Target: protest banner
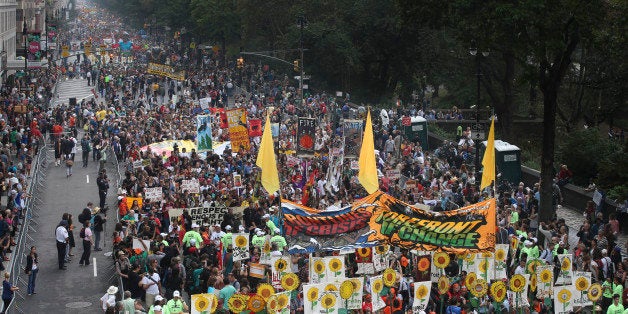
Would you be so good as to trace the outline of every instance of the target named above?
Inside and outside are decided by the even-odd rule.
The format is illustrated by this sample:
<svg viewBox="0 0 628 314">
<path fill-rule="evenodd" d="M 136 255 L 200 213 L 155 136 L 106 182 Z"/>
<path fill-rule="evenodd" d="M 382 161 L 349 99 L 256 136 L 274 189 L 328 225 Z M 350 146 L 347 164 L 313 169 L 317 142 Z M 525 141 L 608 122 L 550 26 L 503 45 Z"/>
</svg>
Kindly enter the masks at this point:
<svg viewBox="0 0 628 314">
<path fill-rule="evenodd" d="M 235 188 L 239 188 L 243 186 L 242 180 L 242 176 L 240 174 L 234 173 L 233 174 L 233 185 Z"/>
<path fill-rule="evenodd" d="M 247 118 L 246 109 L 242 108 L 236 108 L 238 109 L 227 110 L 226 113 L 228 124 L 229 134 L 231 142 L 232 151 L 235 153 L 239 152 L 241 150 L 248 151 L 250 148 L 250 142 L 247 125 Z"/>
<path fill-rule="evenodd" d="M 429 301 L 431 290 L 432 285 L 431 281 L 425 281 L 421 282 L 414 282 L 414 297 L 412 305 L 412 314 L 418 314 L 426 310 Z"/>
<path fill-rule="evenodd" d="M 312 118 L 298 117 L 297 128 L 297 155 L 302 156 L 314 156 L 314 145 L 316 137 L 316 119 Z"/>
<path fill-rule="evenodd" d="M 193 222 L 199 225 L 210 225 L 210 226 L 222 223 L 224 219 L 224 215 L 228 213 L 228 207 L 196 207 L 194 208 L 190 208 L 188 209 L 191 216 Z"/>
<path fill-rule="evenodd" d="M 344 158 L 358 158 L 361 147 L 363 127 L 363 120 L 344 120 L 343 123 L 344 150 Z"/>
<path fill-rule="evenodd" d="M 196 148 L 197 152 L 204 152 L 212 149 L 212 142 L 213 144 L 212 136 L 211 115 L 200 115 L 196 117 L 196 128 L 197 132 L 196 141 Z"/>
<path fill-rule="evenodd" d="M 168 77 L 175 80 L 181 81 L 185 80 L 185 70 L 177 70 L 173 67 L 169 65 L 154 63 L 150 62 L 147 68 L 147 73 L 155 75 L 163 76 Z"/>
<path fill-rule="evenodd" d="M 436 213 L 423 210 L 401 201 L 381 191 L 378 191 L 357 201 L 345 209 L 329 213 L 290 202 L 281 201 L 284 214 L 284 228 L 289 247 L 297 245 L 307 249 L 312 246 L 310 241 L 311 237 L 318 241 L 322 249 L 338 250 L 344 246 L 363 247 L 376 241 L 409 249 L 432 251 L 437 249 L 454 253 L 483 252 L 493 251 L 495 247 L 495 200 L 491 199 L 455 210 Z"/>
<path fill-rule="evenodd" d="M 125 198 L 127 205 L 128 209 L 132 209 L 130 208 L 132 207 L 134 202 L 137 201 L 137 205 L 141 208 L 143 205 L 143 199 L 141 198 L 131 197 L 127 197 Z"/>
<path fill-rule="evenodd" d="M 148 200 L 155 201 L 161 201 L 163 198 L 162 191 L 162 187 L 154 187 L 150 188 L 145 188 L 144 191 L 144 198 Z"/>
<path fill-rule="evenodd" d="M 139 249 L 142 251 L 149 250 L 150 248 L 150 240 L 144 240 L 137 238 L 134 237 L 133 239 L 132 246 L 133 249 Z"/>
<path fill-rule="evenodd" d="M 187 191 L 190 193 L 196 194 L 200 193 L 200 185 L 198 180 L 194 179 L 190 180 L 182 180 L 181 185 L 181 192 Z"/>
</svg>

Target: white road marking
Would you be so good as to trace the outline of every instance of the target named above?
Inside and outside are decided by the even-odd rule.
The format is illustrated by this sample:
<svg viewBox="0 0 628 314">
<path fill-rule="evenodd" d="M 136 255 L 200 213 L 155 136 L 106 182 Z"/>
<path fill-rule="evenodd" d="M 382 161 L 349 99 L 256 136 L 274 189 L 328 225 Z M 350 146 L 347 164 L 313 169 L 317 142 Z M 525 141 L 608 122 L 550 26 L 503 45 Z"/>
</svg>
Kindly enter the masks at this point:
<svg viewBox="0 0 628 314">
<path fill-rule="evenodd" d="M 95 277 L 97 277 L 97 268 L 96 259 L 94 256 L 93 261 L 94 278 Z"/>
<path fill-rule="evenodd" d="M 86 183 L 89 184 L 89 175 L 86 175 Z"/>
</svg>

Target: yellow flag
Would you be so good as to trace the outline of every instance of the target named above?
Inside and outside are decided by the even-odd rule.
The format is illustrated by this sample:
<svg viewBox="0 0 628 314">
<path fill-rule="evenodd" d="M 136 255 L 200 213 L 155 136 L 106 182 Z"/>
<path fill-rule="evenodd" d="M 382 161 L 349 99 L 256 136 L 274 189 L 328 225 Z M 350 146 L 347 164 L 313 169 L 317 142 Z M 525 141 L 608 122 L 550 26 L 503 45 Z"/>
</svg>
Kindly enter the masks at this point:
<svg viewBox="0 0 628 314">
<path fill-rule="evenodd" d="M 494 118 L 492 118 L 491 124 L 488 137 L 486 149 L 482 161 L 483 170 L 482 177 L 480 187 L 481 190 L 488 186 L 490 186 L 493 181 L 495 181 L 496 176 L 495 173 L 495 155 L 494 122 Z M 481 143 L 476 143 L 477 146 Z"/>
<path fill-rule="evenodd" d="M 263 186 L 269 194 L 273 194 L 279 190 L 280 186 L 273 141 L 272 136 L 269 114 L 267 114 L 266 121 L 264 127 L 262 138 L 256 162 L 256 165 L 262 169 L 261 180 Z"/>
<path fill-rule="evenodd" d="M 360 182 L 369 194 L 376 192 L 379 188 L 378 175 L 376 165 L 374 143 L 373 128 L 371 120 L 370 108 L 367 113 L 366 124 L 363 137 L 359 160 L 359 171 L 358 178 Z"/>
</svg>

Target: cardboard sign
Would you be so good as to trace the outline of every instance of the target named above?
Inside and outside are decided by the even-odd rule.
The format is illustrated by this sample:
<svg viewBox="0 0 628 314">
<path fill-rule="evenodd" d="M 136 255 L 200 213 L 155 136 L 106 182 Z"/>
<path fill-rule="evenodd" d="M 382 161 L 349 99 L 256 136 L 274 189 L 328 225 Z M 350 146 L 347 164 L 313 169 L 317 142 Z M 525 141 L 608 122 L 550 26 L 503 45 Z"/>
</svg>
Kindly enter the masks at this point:
<svg viewBox="0 0 628 314">
<path fill-rule="evenodd" d="M 193 179 L 191 180 L 182 180 L 181 185 L 181 192 L 187 191 L 190 193 L 196 194 L 200 193 L 200 185 L 198 180 Z"/>
<path fill-rule="evenodd" d="M 162 188 L 163 187 L 155 187 L 151 188 L 145 188 L 144 191 L 144 196 L 147 200 L 156 201 L 160 201 L 163 199 Z"/>
<path fill-rule="evenodd" d="M 256 263 L 250 263 L 250 269 L 249 276 L 252 277 L 261 279 L 264 278 L 265 272 L 265 265 Z"/>
</svg>

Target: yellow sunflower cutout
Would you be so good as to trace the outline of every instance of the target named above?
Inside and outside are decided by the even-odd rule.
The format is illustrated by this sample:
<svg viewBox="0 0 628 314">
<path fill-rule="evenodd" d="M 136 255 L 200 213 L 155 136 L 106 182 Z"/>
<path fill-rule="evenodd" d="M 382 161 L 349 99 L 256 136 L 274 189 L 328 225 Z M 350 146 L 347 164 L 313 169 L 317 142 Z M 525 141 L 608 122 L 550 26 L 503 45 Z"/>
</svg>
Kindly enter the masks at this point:
<svg viewBox="0 0 628 314">
<path fill-rule="evenodd" d="M 532 292 L 535 292 L 537 288 L 537 280 L 538 280 L 536 275 L 534 274 L 530 276 L 530 285 L 529 287 Z"/>
<path fill-rule="evenodd" d="M 446 294 L 448 291 L 450 284 L 448 277 L 444 276 L 441 276 L 439 277 L 437 286 L 438 288 L 438 292 L 442 295 Z"/>
<path fill-rule="evenodd" d="M 375 252 L 380 255 L 383 255 L 387 253 L 389 249 L 389 246 L 387 245 L 380 245 L 375 248 Z"/>
<path fill-rule="evenodd" d="M 307 300 L 313 303 L 317 301 L 319 297 L 319 292 L 318 288 L 314 287 L 311 287 L 307 292 Z"/>
<path fill-rule="evenodd" d="M 361 248 L 356 250 L 357 251 L 357 255 L 363 259 L 368 259 L 370 258 L 372 253 L 371 252 L 371 248 Z"/>
<path fill-rule="evenodd" d="M 282 293 L 277 296 L 277 303 L 278 309 L 282 309 L 286 308 L 289 304 L 289 297 L 287 293 Z"/>
<path fill-rule="evenodd" d="M 248 296 L 243 294 L 234 294 L 229 298 L 228 303 L 229 309 L 233 312 L 238 313 L 243 311 L 247 308 L 248 302 Z"/>
<path fill-rule="evenodd" d="M 327 293 L 323 295 L 321 299 L 321 306 L 326 310 L 327 310 L 334 307 L 336 304 L 336 297 L 335 295 L 330 293 Z"/>
<path fill-rule="evenodd" d="M 542 265 L 541 261 L 538 259 L 533 259 L 528 262 L 526 267 L 527 273 L 531 274 L 535 274 L 536 272 L 537 267 Z"/>
<path fill-rule="evenodd" d="M 515 237 L 512 237 L 510 243 L 510 249 L 514 252 L 516 251 L 519 245 L 519 238 Z"/>
<path fill-rule="evenodd" d="M 279 310 L 277 297 L 278 296 L 274 295 L 268 300 L 267 301 L 267 307 L 269 311 L 267 312 L 271 313 L 274 313 Z"/>
<path fill-rule="evenodd" d="M 448 266 L 450 262 L 450 258 L 448 254 L 444 252 L 438 252 L 434 254 L 433 258 L 433 262 L 436 267 L 440 269 L 443 269 Z"/>
<path fill-rule="evenodd" d="M 382 290 L 384 285 L 383 282 L 382 278 L 378 278 L 374 280 L 372 284 L 372 289 L 375 294 L 379 294 Z"/>
<path fill-rule="evenodd" d="M 391 268 L 387 268 L 383 273 L 383 279 L 385 286 L 390 287 L 391 287 L 395 284 L 396 280 L 396 271 Z"/>
<path fill-rule="evenodd" d="M 552 280 L 553 275 L 552 271 L 548 269 L 544 269 L 541 273 L 540 276 L 542 284 L 543 283 L 550 283 Z"/>
<path fill-rule="evenodd" d="M 488 286 L 487 282 L 483 279 L 477 279 L 474 284 L 471 288 L 470 290 L 473 295 L 478 298 L 482 298 L 486 294 L 488 290 Z"/>
<path fill-rule="evenodd" d="M 506 284 L 502 281 L 497 281 L 492 284 L 490 289 L 491 293 L 491 295 L 496 302 L 499 303 L 503 302 L 507 294 Z"/>
<path fill-rule="evenodd" d="M 524 276 L 520 274 L 514 274 L 510 280 L 510 290 L 514 292 L 518 293 L 522 292 L 525 286 L 526 280 Z"/>
<path fill-rule="evenodd" d="M 335 284 L 331 283 L 330 283 L 325 286 L 324 291 L 338 291 L 338 290 Z"/>
<path fill-rule="evenodd" d="M 319 259 L 314 262 L 313 269 L 314 271 L 319 277 L 320 278 L 324 277 L 326 268 L 325 263 L 320 259 Z"/>
<path fill-rule="evenodd" d="M 415 296 L 416 299 L 422 300 L 426 298 L 428 293 L 428 288 L 424 285 L 420 285 L 417 289 Z"/>
<path fill-rule="evenodd" d="M 348 300 L 353 295 L 355 287 L 354 285 L 356 285 L 350 280 L 346 280 L 341 283 L 340 288 L 340 297 L 344 300 Z"/>
<path fill-rule="evenodd" d="M 340 275 L 343 263 L 342 262 L 339 258 L 333 258 L 329 260 L 329 268 L 336 276 Z"/>
<path fill-rule="evenodd" d="M 265 283 L 263 283 L 258 286 L 257 291 L 257 295 L 261 296 L 266 302 L 275 294 L 275 290 L 273 286 L 269 284 Z"/>
<path fill-rule="evenodd" d="M 210 294 L 209 300 L 210 298 L 211 302 L 211 306 L 210 313 L 215 313 L 217 309 L 219 301 L 217 296 L 214 294 Z"/>
<path fill-rule="evenodd" d="M 471 289 L 477 279 L 477 276 L 475 272 L 471 272 L 469 273 L 468 273 L 465 279 L 465 286 L 469 289 Z"/>
<path fill-rule="evenodd" d="M 282 276 L 281 281 L 281 285 L 284 290 L 288 291 L 292 291 L 298 288 L 300 283 L 299 277 L 296 274 L 292 273 L 287 273 Z"/>
<path fill-rule="evenodd" d="M 263 311 L 266 305 L 266 304 L 265 300 L 260 296 L 258 295 L 254 295 L 249 298 L 248 302 L 247 309 L 253 312 L 259 312 Z"/>
<path fill-rule="evenodd" d="M 602 286 L 598 283 L 593 283 L 595 284 L 591 284 L 588 290 L 587 296 L 590 301 L 595 302 L 599 300 L 602 295 Z"/>
<path fill-rule="evenodd" d="M 286 271 L 288 267 L 288 261 L 282 258 L 280 258 L 276 260 L 274 266 L 277 272 L 282 273 Z"/>
<path fill-rule="evenodd" d="M 247 246 L 247 242 L 248 242 L 245 236 L 239 235 L 235 237 L 235 246 L 239 248 L 244 248 Z"/>
<path fill-rule="evenodd" d="M 571 268 L 571 262 L 569 258 L 565 256 L 561 262 L 561 271 L 565 272 L 570 270 Z"/>
<path fill-rule="evenodd" d="M 266 253 L 270 253 L 271 249 L 271 246 L 270 241 L 265 241 L 263 248 L 263 252 Z"/>
<path fill-rule="evenodd" d="M 211 304 L 211 301 L 206 294 L 201 294 L 196 296 L 195 295 L 194 309 L 199 312 L 203 312 L 208 310 Z"/>
<path fill-rule="evenodd" d="M 481 260 L 478 266 L 478 270 L 480 274 L 484 274 L 488 272 L 489 262 L 487 259 L 483 259 L 485 260 Z"/>
<path fill-rule="evenodd" d="M 495 259 L 498 261 L 505 261 L 506 259 L 507 254 L 506 252 L 503 248 L 499 248 L 501 249 L 496 250 L 495 255 Z"/>
<path fill-rule="evenodd" d="M 422 257 L 419 261 L 417 266 L 419 271 L 424 272 L 429 270 L 430 268 L 430 262 L 429 258 L 425 257 Z"/>
<path fill-rule="evenodd" d="M 576 279 L 575 286 L 577 290 L 582 292 L 587 290 L 588 289 L 590 284 L 588 279 L 584 277 L 579 277 Z"/>
<path fill-rule="evenodd" d="M 565 288 L 563 289 L 562 289 L 558 292 L 557 299 L 560 303 L 562 303 L 564 308 L 566 308 L 567 304 L 571 299 L 572 295 L 570 290 Z"/>
</svg>

